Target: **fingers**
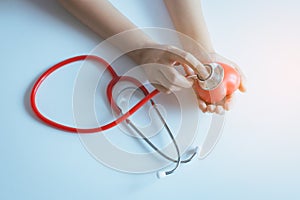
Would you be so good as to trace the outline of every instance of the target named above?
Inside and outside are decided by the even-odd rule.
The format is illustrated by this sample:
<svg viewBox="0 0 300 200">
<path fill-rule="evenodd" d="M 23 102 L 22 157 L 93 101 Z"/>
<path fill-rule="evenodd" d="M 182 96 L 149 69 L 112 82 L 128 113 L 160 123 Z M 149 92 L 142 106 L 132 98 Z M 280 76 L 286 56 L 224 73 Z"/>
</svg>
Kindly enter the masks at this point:
<svg viewBox="0 0 300 200">
<path fill-rule="evenodd" d="M 171 92 L 170 90 L 166 88 L 159 84 L 153 83 L 152 84 L 153 86 L 161 92 L 168 94 L 172 93 Z"/>
<path fill-rule="evenodd" d="M 198 104 L 201 111 L 205 113 L 207 112 L 207 106 L 206 101 L 205 103 L 202 99 L 198 98 Z"/>
<path fill-rule="evenodd" d="M 173 46 L 168 46 L 166 49 L 166 53 L 169 54 L 169 58 L 174 62 L 175 61 L 179 62 L 179 63 L 187 65 L 193 69 L 196 73 L 199 72 L 203 77 L 207 77 L 209 74 L 209 73 L 204 65 L 197 59 L 191 54 L 186 51 L 185 51 Z"/>
<path fill-rule="evenodd" d="M 201 111 L 205 113 L 207 112 L 209 113 L 213 113 L 220 114 L 220 115 L 224 114 L 226 109 L 225 110 L 225 106 L 224 102 L 226 101 L 219 102 L 218 104 L 209 104 L 204 101 L 200 98 L 198 98 L 198 105 Z"/>
<path fill-rule="evenodd" d="M 211 113 L 212 113 L 216 110 L 215 109 L 216 106 L 212 104 L 209 104 L 207 107 L 207 111 Z"/>
<path fill-rule="evenodd" d="M 234 95 L 232 94 L 233 95 L 228 95 L 225 99 L 224 105 L 224 109 L 227 111 L 230 110 L 233 102 L 233 99 Z"/>
<path fill-rule="evenodd" d="M 193 85 L 193 81 L 188 79 L 182 75 L 174 68 L 163 66 L 162 65 L 161 71 L 164 76 L 168 81 L 170 85 L 173 85 L 178 86 L 182 88 L 189 88 Z"/>
<path fill-rule="evenodd" d="M 204 113 L 206 112 L 220 114 L 224 114 L 225 112 L 230 110 L 232 106 L 234 98 L 234 96 L 233 94 L 225 97 L 222 101 L 215 104 L 209 104 L 204 101 L 201 99 L 200 98 L 198 99 L 199 107 Z"/>
<path fill-rule="evenodd" d="M 213 113 L 220 114 L 224 114 L 224 109 L 223 105 L 219 105 L 211 104 L 207 106 L 207 108 L 208 112 Z"/>
<path fill-rule="evenodd" d="M 155 87 L 160 91 L 168 94 L 172 92 L 178 91 L 182 88 L 179 86 L 175 85 L 167 79 L 165 75 L 160 71 L 159 70 L 156 74 L 154 79 L 150 80 L 150 81 L 154 87 Z"/>
<path fill-rule="evenodd" d="M 182 88 L 188 88 L 192 86 L 193 82 L 189 80 L 179 73 L 173 66 L 181 64 L 185 64 L 191 68 L 197 73 L 199 72 L 201 76 L 206 77 L 210 74 L 209 73 L 204 65 L 199 61 L 191 54 L 185 51 L 173 46 L 165 45 L 155 45 L 146 49 L 148 49 L 147 55 L 144 59 L 144 64 L 147 63 L 157 64 L 155 65 L 162 69 L 156 69 L 157 71 L 161 71 L 167 80 L 166 85 L 164 81 L 160 81 L 156 78 L 160 84 L 166 88 L 173 86 L 178 86 Z M 155 75 L 155 73 L 151 73 L 152 75 Z M 151 69 L 155 69 L 152 66 Z"/>
<path fill-rule="evenodd" d="M 143 66 L 146 73 L 150 82 L 155 85 L 155 86 L 159 91 L 164 92 L 177 91 L 184 88 L 189 88 L 193 85 L 193 81 L 188 79 L 182 75 L 174 68 L 163 64 L 153 63 L 151 64 L 144 64 Z"/>
<path fill-rule="evenodd" d="M 199 97 L 198 102 L 198 104 L 201 111 L 205 113 L 207 112 L 212 113 L 220 114 L 224 114 L 224 107 L 221 105 L 208 104 L 201 99 Z"/>
<path fill-rule="evenodd" d="M 246 78 L 244 74 L 241 70 L 237 65 L 234 65 L 234 67 L 240 75 L 241 78 L 240 83 L 239 90 L 242 92 L 246 92 Z"/>
<path fill-rule="evenodd" d="M 216 53 L 214 53 L 210 55 L 211 59 L 212 57 L 215 62 L 221 62 L 227 64 L 231 66 L 235 69 L 236 69 L 239 74 L 240 74 L 241 78 L 241 82 L 239 88 L 240 91 L 242 92 L 246 92 L 246 77 L 245 75 L 239 66 L 235 63 L 220 55 Z"/>
<path fill-rule="evenodd" d="M 239 90 L 242 92 L 246 92 L 246 78 L 244 74 L 241 70 L 239 66 L 235 64 L 232 64 L 233 68 L 237 70 L 236 71 L 239 73 L 240 77 L 240 83 Z"/>
<path fill-rule="evenodd" d="M 223 106 L 219 105 L 217 105 L 215 111 L 215 113 L 220 114 L 224 114 L 225 112 L 225 110 Z"/>
<path fill-rule="evenodd" d="M 244 76 L 241 76 L 241 82 L 239 88 L 240 91 L 242 92 L 246 92 L 247 91 L 246 86 L 246 82 L 245 84 L 246 80 Z"/>
</svg>

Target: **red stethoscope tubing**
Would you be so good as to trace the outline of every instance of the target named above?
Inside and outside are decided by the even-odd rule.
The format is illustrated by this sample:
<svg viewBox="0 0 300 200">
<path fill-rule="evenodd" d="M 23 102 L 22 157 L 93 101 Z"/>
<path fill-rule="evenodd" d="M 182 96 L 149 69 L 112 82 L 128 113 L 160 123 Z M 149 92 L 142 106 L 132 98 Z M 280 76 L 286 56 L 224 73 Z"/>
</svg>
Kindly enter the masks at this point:
<svg viewBox="0 0 300 200">
<path fill-rule="evenodd" d="M 114 70 L 109 63 L 108 63 L 103 59 L 97 56 L 91 55 L 83 55 L 70 58 L 58 63 L 50 68 L 40 76 L 33 86 L 30 97 L 30 101 L 32 109 L 35 115 L 42 121 L 48 125 L 61 130 L 73 133 L 84 133 L 84 134 L 104 131 L 114 127 L 122 122 L 132 115 L 145 104 L 149 101 L 156 95 L 160 92 L 157 90 L 153 90 L 150 94 L 148 91 L 138 80 L 132 77 L 124 76 L 118 76 Z M 116 113 L 116 114 L 120 114 L 120 111 L 112 97 L 112 91 L 114 86 L 120 81 L 128 81 L 133 83 L 141 89 L 145 96 L 143 99 L 142 99 L 127 112 L 108 124 L 93 128 L 78 128 L 64 125 L 56 122 L 48 118 L 40 112 L 37 106 L 36 99 L 36 95 L 40 86 L 46 79 L 50 75 L 60 68 L 61 68 L 71 63 L 79 61 L 83 61 L 84 60 L 92 60 L 104 65 L 111 75 L 112 79 L 108 86 L 106 91 L 108 100 L 112 108 Z"/>
</svg>

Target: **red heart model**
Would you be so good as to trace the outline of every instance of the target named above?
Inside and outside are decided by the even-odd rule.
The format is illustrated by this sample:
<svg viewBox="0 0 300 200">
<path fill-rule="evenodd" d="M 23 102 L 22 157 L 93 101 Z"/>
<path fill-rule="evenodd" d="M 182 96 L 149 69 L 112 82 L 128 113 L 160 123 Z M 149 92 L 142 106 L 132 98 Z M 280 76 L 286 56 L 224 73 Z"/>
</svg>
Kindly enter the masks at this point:
<svg viewBox="0 0 300 200">
<path fill-rule="evenodd" d="M 215 89 L 211 90 L 205 90 L 201 88 L 197 80 L 194 81 L 194 88 L 198 96 L 207 103 L 212 104 L 218 103 L 219 102 L 223 100 L 226 96 L 230 95 L 236 91 L 239 88 L 241 79 L 239 74 L 237 70 L 230 66 L 226 64 L 222 63 L 217 63 L 222 66 L 224 70 L 224 76 L 223 80 Z"/>
</svg>

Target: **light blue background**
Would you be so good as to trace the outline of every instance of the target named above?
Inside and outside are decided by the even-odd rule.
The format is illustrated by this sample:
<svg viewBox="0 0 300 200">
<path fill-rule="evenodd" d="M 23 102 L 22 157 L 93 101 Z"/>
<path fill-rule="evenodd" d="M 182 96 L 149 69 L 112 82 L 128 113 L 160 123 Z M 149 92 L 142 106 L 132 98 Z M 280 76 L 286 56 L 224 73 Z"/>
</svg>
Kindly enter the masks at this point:
<svg viewBox="0 0 300 200">
<path fill-rule="evenodd" d="M 243 69 L 248 78 L 248 93 L 238 96 L 233 110 L 228 113 L 223 135 L 214 152 L 207 158 L 184 167 L 175 175 L 163 180 L 157 180 L 153 174 L 141 175 L 130 175 L 117 172 L 101 165 L 89 155 L 80 142 L 78 136 L 56 130 L 46 126 L 35 119 L 30 113 L 28 93 L 36 77 L 53 64 L 67 57 L 87 53 L 102 40 L 69 14 L 54 0 L 0 0 L 0 46 L 1 54 L 0 89 L 1 93 L 0 112 L 1 137 L 0 142 L 0 199 L 167 199 L 213 199 L 248 200 L 271 199 L 275 200 L 290 199 L 300 199 L 300 156 L 299 93 L 300 81 L 299 77 L 300 27 L 300 3 L 296 0 L 277 1 L 273 0 L 259 1 L 218 0 L 203 1 L 203 8 L 216 50 L 221 54 L 237 62 Z M 128 0 L 124 1 L 112 0 L 113 4 L 140 27 L 154 26 L 163 27 L 173 27 L 161 0 Z M 64 123 L 72 123 L 71 106 L 70 98 L 60 99 L 59 94 L 66 94 L 68 90 L 60 89 L 57 96 L 46 97 L 44 101 L 50 102 L 50 113 Z M 57 83 L 53 83 L 53 88 L 61 84 L 63 89 L 71 86 L 77 68 L 71 68 L 60 75 Z M 65 107 L 63 112 L 55 107 Z"/>
</svg>

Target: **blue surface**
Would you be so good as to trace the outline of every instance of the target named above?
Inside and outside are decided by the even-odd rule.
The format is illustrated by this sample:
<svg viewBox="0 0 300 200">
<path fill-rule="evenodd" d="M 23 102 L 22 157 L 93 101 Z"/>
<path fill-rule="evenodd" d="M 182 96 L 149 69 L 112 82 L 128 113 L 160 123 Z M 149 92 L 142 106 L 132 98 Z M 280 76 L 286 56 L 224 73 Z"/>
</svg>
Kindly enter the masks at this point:
<svg viewBox="0 0 300 200">
<path fill-rule="evenodd" d="M 248 200 L 271 199 L 275 200 L 290 199 L 300 199 L 299 189 L 300 183 L 300 126 L 298 122 L 300 110 L 298 93 L 300 85 L 299 75 L 300 29 L 299 25 L 300 13 L 300 2 L 295 0 L 279 1 L 240 1 L 236 0 L 222 1 L 204 1 L 203 7 L 216 49 L 222 54 L 231 58 L 241 65 L 248 78 L 248 94 L 239 95 L 234 108 L 228 115 L 223 137 L 212 154 L 203 161 L 194 162 L 184 167 L 175 175 L 163 180 L 157 180 L 153 174 L 141 175 L 132 175 L 116 172 L 100 164 L 87 153 L 77 136 L 50 128 L 37 121 L 32 115 L 29 108 L 29 91 L 34 80 L 51 65 L 67 57 L 88 52 L 102 40 L 67 13 L 53 0 L 0 0 L 0 37 L 1 63 L 0 74 L 1 108 L 0 123 L 1 127 L 0 154 L 1 161 L 0 172 L 0 199 L 79 199 L 213 199 Z M 120 1 L 113 0 L 114 5 L 138 25 L 144 27 L 152 26 L 172 27 L 162 2 L 158 0 L 145 1 L 133 0 Z M 72 123 L 71 100 L 66 89 L 73 84 L 76 67 L 62 72 L 58 82 L 50 84 L 48 88 L 53 93 L 40 101 L 50 106 L 48 114 L 66 123 Z M 65 98 L 59 99 L 59 95 L 65 93 Z M 63 112 L 58 108 L 64 108 Z"/>
</svg>

